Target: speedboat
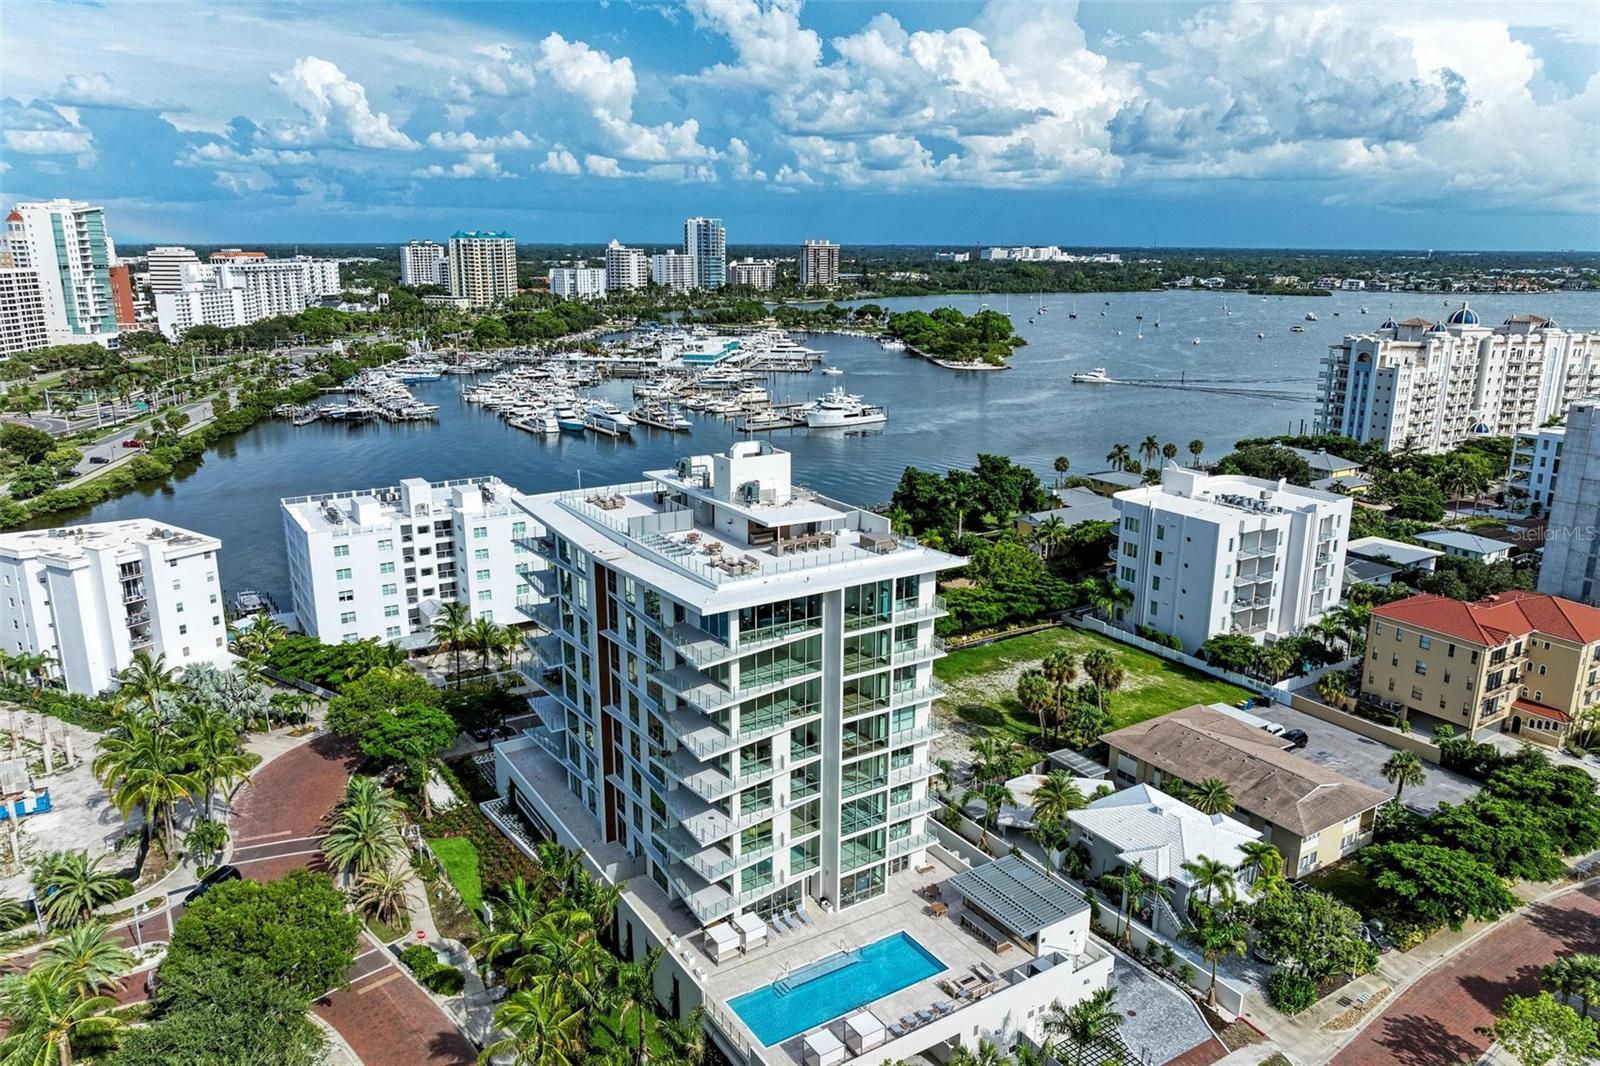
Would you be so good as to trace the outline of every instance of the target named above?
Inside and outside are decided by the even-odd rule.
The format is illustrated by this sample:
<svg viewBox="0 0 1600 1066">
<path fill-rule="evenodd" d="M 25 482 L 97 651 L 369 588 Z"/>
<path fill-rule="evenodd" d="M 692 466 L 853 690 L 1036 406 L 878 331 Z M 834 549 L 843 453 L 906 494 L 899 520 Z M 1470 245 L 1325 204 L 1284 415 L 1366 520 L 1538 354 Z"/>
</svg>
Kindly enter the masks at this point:
<svg viewBox="0 0 1600 1066">
<path fill-rule="evenodd" d="M 845 372 L 840 368 L 833 366 L 830 366 L 823 368 L 822 373 L 825 375 L 836 376 L 843 375 Z"/>
<path fill-rule="evenodd" d="M 1296 324 L 1289 327 L 1289 332 L 1300 333 L 1306 332 L 1303 325 Z"/>
<path fill-rule="evenodd" d="M 1305 321 L 1312 322 L 1319 321 L 1315 313 L 1308 311 L 1305 315 Z"/>
<path fill-rule="evenodd" d="M 882 405 L 865 403 L 860 396 L 846 393 L 842 387 L 836 387 L 820 398 L 804 405 L 800 410 L 807 426 L 812 428 L 855 426 L 883 423 L 887 421 L 886 408 Z"/>
<path fill-rule="evenodd" d="M 1073 374 L 1070 380 L 1075 383 L 1099 384 L 1106 383 L 1113 383 L 1105 368 L 1097 367 L 1088 372 L 1081 372 Z"/>
<path fill-rule="evenodd" d="M 1200 338 L 1196 337 L 1191 340 L 1192 345 L 1200 345 L 1201 343 Z"/>
</svg>

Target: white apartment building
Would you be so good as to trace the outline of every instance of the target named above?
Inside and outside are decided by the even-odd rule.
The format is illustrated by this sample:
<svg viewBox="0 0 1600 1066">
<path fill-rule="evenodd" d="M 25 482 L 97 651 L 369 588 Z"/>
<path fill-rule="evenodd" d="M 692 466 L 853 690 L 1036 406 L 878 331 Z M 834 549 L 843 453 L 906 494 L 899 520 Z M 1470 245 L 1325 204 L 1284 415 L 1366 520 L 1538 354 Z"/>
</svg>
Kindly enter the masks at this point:
<svg viewBox="0 0 1600 1066">
<path fill-rule="evenodd" d="M 219 539 L 143 519 L 0 534 L 0 647 L 9 653 L 44 653 L 58 660 L 53 670 L 73 693 L 96 694 L 114 686 L 115 678 L 141 650 L 164 658 L 167 668 L 177 669 L 194 662 L 222 662 L 228 657 L 223 597 L 218 572 Z"/>
<path fill-rule="evenodd" d="M 604 299 L 607 291 L 607 272 L 604 268 L 579 267 L 553 268 L 548 272 L 548 287 L 552 295 L 570 299 Z"/>
<path fill-rule="evenodd" d="M 1512 509 L 1547 515 L 1551 506 L 1560 468 L 1566 430 L 1564 426 L 1546 426 L 1533 431 L 1520 432 L 1515 435 L 1507 480 L 1507 506 Z M 1519 491 L 1525 495 L 1519 497 L 1513 494 Z"/>
<path fill-rule="evenodd" d="M 409 286 L 449 285 L 448 258 L 446 248 L 430 240 L 418 241 L 413 240 L 400 248 L 401 284 Z"/>
<path fill-rule="evenodd" d="M 508 299 L 517 293 L 518 283 L 515 239 L 507 232 L 459 231 L 450 238 L 448 252 L 448 275 L 451 295 L 468 299 L 471 307 L 487 307 L 502 299 Z"/>
<path fill-rule="evenodd" d="M 685 221 L 683 229 L 683 254 L 693 258 L 695 269 L 695 287 L 703 289 L 714 289 L 722 287 L 727 282 L 725 230 L 722 219 L 691 217 Z"/>
<path fill-rule="evenodd" d="M 224 328 L 237 327 L 266 318 L 298 314 L 321 299 L 341 293 L 338 261 L 301 256 L 279 260 L 267 259 L 261 254 L 231 250 L 212 256 L 210 264 L 184 263 L 178 266 L 179 288 L 154 292 L 158 327 L 164 335 L 176 339 L 193 326 L 203 324 Z"/>
<path fill-rule="evenodd" d="M 1537 315 L 1516 315 L 1493 328 L 1481 323 L 1478 314 L 1465 303 L 1441 323 L 1419 318 L 1384 322 L 1374 334 L 1350 335 L 1330 348 L 1318 387 L 1317 433 L 1338 434 L 1395 448 L 1410 440 L 1427 453 L 1446 451 L 1474 435 L 1508 436 L 1538 427 L 1582 396 L 1600 393 L 1600 334 L 1568 331 Z"/>
<path fill-rule="evenodd" d="M 839 278 L 840 250 L 839 245 L 823 240 L 804 240 L 800 257 L 801 287 L 807 289 L 819 288 L 830 289 L 837 287 Z"/>
<path fill-rule="evenodd" d="M 651 275 L 650 257 L 641 249 L 625 246 L 613 238 L 607 246 L 605 256 L 606 287 L 608 291 L 617 291 L 643 288 L 649 283 Z"/>
<path fill-rule="evenodd" d="M 728 264 L 728 283 L 733 286 L 758 291 L 770 291 L 776 283 L 777 261 L 768 259 L 760 260 L 749 257 Z"/>
<path fill-rule="evenodd" d="M 1337 604 L 1340 594 L 1352 504 L 1349 497 L 1257 478 L 1207 474 L 1169 464 L 1159 484 L 1115 493 L 1119 539 L 1115 550 L 1116 580 L 1133 598 L 1117 615 L 1130 629 L 1142 624 L 1178 637 L 1191 654 L 1210 636 L 1239 632 L 1261 640 L 1293 635 Z"/>
<path fill-rule="evenodd" d="M 654 284 L 676 291 L 687 291 L 698 287 L 697 278 L 700 274 L 695 256 L 671 251 L 650 256 L 651 278 Z"/>
<path fill-rule="evenodd" d="M 198 269 L 201 265 L 198 256 L 191 248 L 177 246 L 164 246 L 151 249 L 146 256 L 146 268 L 150 287 L 154 293 L 182 291 L 190 276 L 187 268 L 193 267 Z"/>
<path fill-rule="evenodd" d="M 43 348 L 51 343 L 46 320 L 44 298 L 39 275 L 29 267 L 11 264 L 0 258 L 0 356 Z"/>
<path fill-rule="evenodd" d="M 578 850 L 589 869 L 624 891 L 617 915 L 618 951 L 630 961 L 661 948 L 654 989 L 669 1014 L 686 1019 L 699 1007 L 710 1037 L 730 1060 L 752 1066 L 842 1062 L 849 1053 L 902 1062 L 930 1049 L 990 1039 L 1009 1046 L 1054 1000 L 1068 1006 L 1107 984 L 1111 955 L 1088 935 L 1088 903 L 1017 856 L 972 866 L 935 846 L 931 703 L 939 692 L 931 667 L 943 649 L 932 629 L 943 608 L 934 579 L 959 560 L 892 534 L 884 518 L 806 491 L 792 483 L 790 455 L 754 440 L 645 474 L 641 482 L 518 498 L 534 527 L 526 543 L 550 568 L 534 577 L 544 601 L 529 612 L 546 634 L 530 639 L 533 678 L 549 692 L 532 700 L 542 724 L 494 749 L 498 801 L 485 809 L 520 848 L 541 837 Z M 893 1020 L 946 997 L 935 980 L 987 962 L 997 971 L 983 996 L 961 1001 L 906 1032 Z M 777 1016 L 747 1004 L 804 986 L 812 1003 Z M 926 886 L 937 883 L 949 917 L 930 915 Z M 1012 958 L 997 957 L 990 938 L 1020 943 Z"/>
<path fill-rule="evenodd" d="M 512 541 L 526 534 L 527 518 L 513 503 L 514 489 L 493 476 L 431 483 L 415 477 L 390 487 L 282 499 L 293 609 L 302 629 L 328 643 L 372 638 L 412 646 L 431 645 L 431 626 L 446 601 L 466 605 L 473 619 L 484 617 L 503 624 L 519 622 L 518 605 L 528 603 L 533 591 L 517 572 L 532 562 Z"/>
<path fill-rule="evenodd" d="M 1546 536 L 1538 583 L 1538 591 L 1600 607 L 1600 398 L 1591 397 L 1573 404 L 1567 413 L 1566 431 L 1562 445 L 1565 472 L 1554 489 L 1546 526 Z"/>
<path fill-rule="evenodd" d="M 114 245 L 106 230 L 103 208 L 80 201 L 58 199 L 48 201 L 18 203 L 7 217 L 5 243 L 15 262 L 24 264 L 38 276 L 39 297 L 50 345 L 92 342 L 110 345 L 119 333 L 109 271 L 116 258 Z"/>
</svg>

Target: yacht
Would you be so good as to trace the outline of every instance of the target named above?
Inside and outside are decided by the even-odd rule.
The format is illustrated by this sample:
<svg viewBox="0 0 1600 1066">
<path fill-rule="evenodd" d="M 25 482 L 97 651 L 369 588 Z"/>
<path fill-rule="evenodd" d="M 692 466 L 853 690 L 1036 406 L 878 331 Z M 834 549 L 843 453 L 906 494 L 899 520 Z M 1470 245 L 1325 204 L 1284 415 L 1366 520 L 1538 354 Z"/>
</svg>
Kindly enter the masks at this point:
<svg viewBox="0 0 1600 1066">
<path fill-rule="evenodd" d="M 561 433 L 561 425 L 557 418 L 552 414 L 535 413 L 520 417 L 509 419 L 508 424 L 514 427 L 531 433 L 543 435 L 553 435 Z"/>
<path fill-rule="evenodd" d="M 1308 311 L 1305 315 L 1305 321 L 1312 322 L 1319 321 L 1315 313 Z"/>
<path fill-rule="evenodd" d="M 554 413 L 561 430 L 571 432 L 581 432 L 585 427 L 584 420 L 571 405 L 562 405 L 557 407 Z"/>
<path fill-rule="evenodd" d="M 902 351 L 906 350 L 906 346 L 904 342 L 894 338 L 886 338 L 880 341 L 880 346 L 883 350 L 890 351 Z"/>
<path fill-rule="evenodd" d="M 630 435 L 634 424 L 632 419 L 614 404 L 603 400 L 593 403 L 588 409 L 583 420 L 584 426 L 596 432 L 612 436 Z"/>
<path fill-rule="evenodd" d="M 1073 374 L 1070 380 L 1075 383 L 1099 384 L 1106 383 L 1112 383 L 1113 379 L 1110 378 L 1105 368 L 1097 367 L 1088 372 L 1081 372 Z"/>
<path fill-rule="evenodd" d="M 835 376 L 839 376 L 845 373 L 841 368 L 834 366 L 829 366 L 822 369 L 823 375 Z"/>
<path fill-rule="evenodd" d="M 822 397 L 801 407 L 800 412 L 808 427 L 838 427 L 867 425 L 887 422 L 886 408 L 882 405 L 865 403 L 860 396 L 846 393 L 842 387 L 836 387 Z"/>
</svg>

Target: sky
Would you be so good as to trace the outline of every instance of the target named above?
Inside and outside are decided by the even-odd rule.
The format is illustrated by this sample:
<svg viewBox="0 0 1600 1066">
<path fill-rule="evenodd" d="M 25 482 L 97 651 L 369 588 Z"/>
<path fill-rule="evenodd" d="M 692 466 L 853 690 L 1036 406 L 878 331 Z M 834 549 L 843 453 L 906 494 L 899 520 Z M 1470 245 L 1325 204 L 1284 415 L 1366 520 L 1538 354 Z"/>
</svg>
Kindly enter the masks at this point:
<svg viewBox="0 0 1600 1066">
<path fill-rule="evenodd" d="M 724 217 L 730 244 L 793 242 L 809 236 L 859 243 L 1600 250 L 1600 6 L 1587 2 L 1125 3 L 686 0 L 679 2 L 469 3 L 56 3 L 13 0 L 0 8 L 0 200 L 74 197 L 102 204 L 118 241 L 388 242 L 502 228 L 526 243 L 626 241 L 668 245 L 688 214 Z"/>
</svg>

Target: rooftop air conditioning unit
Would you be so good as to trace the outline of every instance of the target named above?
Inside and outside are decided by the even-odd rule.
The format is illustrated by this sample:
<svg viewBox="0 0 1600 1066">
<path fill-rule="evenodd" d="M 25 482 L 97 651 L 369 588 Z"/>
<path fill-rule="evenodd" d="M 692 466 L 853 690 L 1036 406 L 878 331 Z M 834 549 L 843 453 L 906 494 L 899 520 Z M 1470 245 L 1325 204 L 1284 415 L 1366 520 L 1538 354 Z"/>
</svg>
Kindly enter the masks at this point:
<svg viewBox="0 0 1600 1066">
<path fill-rule="evenodd" d="M 692 460 L 688 457 L 681 457 L 676 461 L 675 468 L 677 475 L 680 479 L 689 479 L 692 475 Z"/>
<path fill-rule="evenodd" d="M 748 504 L 759 503 L 761 495 L 759 481 L 750 481 L 739 486 L 737 497 L 740 502 Z"/>
</svg>

